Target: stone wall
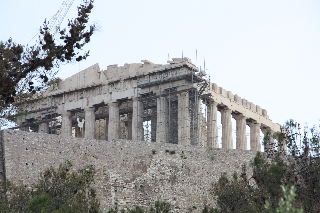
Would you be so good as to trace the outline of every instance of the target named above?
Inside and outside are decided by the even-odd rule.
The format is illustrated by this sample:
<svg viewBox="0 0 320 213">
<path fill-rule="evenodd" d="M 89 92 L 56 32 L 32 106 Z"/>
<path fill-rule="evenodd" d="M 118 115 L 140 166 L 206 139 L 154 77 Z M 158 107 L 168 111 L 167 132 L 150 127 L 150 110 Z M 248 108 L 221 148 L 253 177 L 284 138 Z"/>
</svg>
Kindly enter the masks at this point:
<svg viewBox="0 0 320 213">
<path fill-rule="evenodd" d="M 24 184 L 31 186 L 39 176 L 40 172 L 51 166 L 56 167 L 68 159 L 74 164 L 74 170 L 88 164 L 94 165 L 96 169 L 96 187 L 103 211 L 112 207 L 117 203 L 120 207 L 138 205 L 147 206 L 157 200 L 168 201 L 173 205 L 176 212 L 184 212 L 191 208 L 195 212 L 199 212 L 204 203 L 214 203 L 213 199 L 209 192 L 212 182 L 217 181 L 221 173 L 232 175 L 234 170 L 241 171 L 241 165 L 248 162 L 253 158 L 255 153 L 251 151 L 216 149 L 212 149 L 193 146 L 185 146 L 166 143 L 129 141 L 125 140 L 99 141 L 92 139 L 65 137 L 53 135 L 11 130 L 3 130 L 0 135 L 0 144 L 3 149 L 0 153 L 0 159 L 4 159 L 5 179 L 9 180 L 16 184 Z"/>
</svg>

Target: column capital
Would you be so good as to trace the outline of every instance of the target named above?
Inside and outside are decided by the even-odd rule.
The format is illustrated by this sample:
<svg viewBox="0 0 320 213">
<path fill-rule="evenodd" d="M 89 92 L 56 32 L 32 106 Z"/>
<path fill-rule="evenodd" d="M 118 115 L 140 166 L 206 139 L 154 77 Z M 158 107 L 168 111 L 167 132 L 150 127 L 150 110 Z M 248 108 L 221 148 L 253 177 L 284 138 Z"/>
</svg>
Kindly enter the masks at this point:
<svg viewBox="0 0 320 213">
<path fill-rule="evenodd" d="M 186 96 L 186 97 L 189 96 L 189 92 L 187 91 L 178 91 L 177 95 L 181 97 Z"/>
<path fill-rule="evenodd" d="M 95 111 L 95 107 L 87 107 L 89 108 L 85 108 L 84 111 Z"/>
<path fill-rule="evenodd" d="M 270 127 L 266 126 L 261 126 L 261 128 L 260 128 L 263 134 L 266 134 L 269 130 L 270 133 L 274 133 L 274 132 Z"/>
<path fill-rule="evenodd" d="M 62 111 L 61 114 L 61 116 L 65 117 L 70 116 L 71 116 L 71 111 Z"/>
<path fill-rule="evenodd" d="M 139 97 L 133 96 L 132 99 L 132 101 L 141 101 L 142 103 L 141 97 L 140 99 L 140 95 Z"/>
<path fill-rule="evenodd" d="M 232 114 L 232 117 L 236 120 L 244 119 L 247 117 L 245 116 L 244 115 L 240 113 L 241 114 Z"/>
<path fill-rule="evenodd" d="M 226 106 L 224 106 L 219 109 L 217 109 L 221 112 L 232 112 L 232 110 Z"/>
<path fill-rule="evenodd" d="M 259 125 L 260 128 L 261 125 L 262 124 L 254 120 L 251 121 L 247 122 L 246 122 L 249 127 L 255 126 Z"/>
<path fill-rule="evenodd" d="M 113 100 L 105 102 L 107 105 L 110 104 L 114 103 L 118 103 L 118 101 L 117 100 L 111 101 Z"/>
<path fill-rule="evenodd" d="M 162 97 L 168 96 L 167 95 L 167 94 L 166 90 L 162 90 L 161 92 L 159 91 L 156 92 L 156 96 L 157 98 Z"/>
<path fill-rule="evenodd" d="M 213 105 L 217 106 L 218 104 L 219 103 L 212 99 L 207 99 L 206 105 Z"/>
<path fill-rule="evenodd" d="M 118 107 L 119 106 L 119 102 L 117 100 L 115 101 L 110 101 L 105 103 L 109 106 L 113 105 L 111 106 L 117 106 Z"/>
</svg>

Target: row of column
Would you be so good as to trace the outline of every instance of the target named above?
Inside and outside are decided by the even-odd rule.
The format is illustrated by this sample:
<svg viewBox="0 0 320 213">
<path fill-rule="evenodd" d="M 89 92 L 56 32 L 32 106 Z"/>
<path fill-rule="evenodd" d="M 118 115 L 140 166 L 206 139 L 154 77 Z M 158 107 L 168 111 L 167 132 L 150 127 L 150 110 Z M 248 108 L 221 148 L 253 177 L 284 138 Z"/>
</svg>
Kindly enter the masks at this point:
<svg viewBox="0 0 320 213">
<path fill-rule="evenodd" d="M 143 111 L 144 113 L 143 103 L 135 98 L 133 100 L 133 105 L 132 128 L 132 140 L 144 140 L 143 119 Z M 110 140 L 115 139 L 119 139 L 120 123 L 119 104 L 116 102 L 108 103 L 109 109 L 109 116 L 107 128 L 108 128 L 108 139 Z M 86 138 L 93 139 L 95 136 L 95 111 L 94 107 L 84 109 L 85 113 L 85 128 L 84 137 Z M 62 119 L 61 136 L 71 136 L 72 128 L 72 116 L 70 111 L 65 111 L 61 113 Z"/>
<path fill-rule="evenodd" d="M 225 107 L 220 110 L 221 114 L 222 134 L 222 148 L 231 149 L 233 148 L 232 129 L 232 116 L 236 121 L 236 149 L 247 150 L 246 124 L 250 127 L 250 144 L 251 150 L 256 151 L 261 151 L 260 133 L 261 124 L 253 120 L 247 123 L 247 118 L 241 114 L 232 115 L 232 110 Z M 218 140 L 218 126 L 217 119 L 218 103 L 213 101 L 209 101 L 207 109 L 207 145 L 210 147 L 217 148 L 219 147 Z M 273 148 L 273 141 L 271 129 L 264 128 L 261 129 L 264 134 L 270 133 L 267 142 L 266 140 L 265 150 Z M 285 147 L 281 147 L 279 148 L 285 150 Z"/>
<path fill-rule="evenodd" d="M 156 115 L 154 112 L 151 117 L 151 140 L 159 142 L 167 142 L 169 138 L 168 137 L 168 101 L 166 97 L 160 97 L 157 98 L 157 108 Z M 178 144 L 189 145 L 190 143 L 190 132 L 189 99 L 189 95 L 187 92 L 178 94 Z M 143 102 L 133 97 L 132 128 L 132 140 L 144 140 L 143 118 L 144 110 Z M 108 103 L 109 109 L 108 134 L 108 140 L 117 139 L 119 138 L 120 117 L 119 110 L 119 104 L 116 102 Z M 86 138 L 93 139 L 95 135 L 95 112 L 93 107 L 85 109 L 85 130 L 84 137 Z M 61 113 L 62 119 L 61 135 L 66 136 L 71 136 L 72 128 L 72 117 L 70 111 L 65 111 Z"/>
<path fill-rule="evenodd" d="M 241 114 L 233 115 L 231 110 L 226 107 L 218 109 L 221 113 L 222 135 L 222 148 L 231 149 L 233 148 L 232 128 L 232 116 L 236 121 L 236 149 L 247 150 L 246 124 L 250 127 L 250 144 L 251 150 L 257 151 L 261 151 L 260 136 L 260 132 L 261 124 L 255 121 L 247 122 L 247 118 Z M 159 142 L 169 142 L 169 116 L 168 101 L 166 97 L 161 96 L 157 98 L 157 108 L 156 115 L 153 113 L 151 125 L 151 140 Z M 178 98 L 178 126 L 177 131 L 178 139 L 178 144 L 185 145 L 190 145 L 190 125 L 191 123 L 189 111 L 189 93 L 187 92 L 177 94 Z M 218 148 L 218 128 L 217 117 L 218 103 L 211 100 L 207 107 L 207 146 L 209 147 Z M 132 140 L 144 140 L 143 118 L 144 110 L 143 103 L 136 98 L 133 98 L 132 127 Z M 119 139 L 120 118 L 119 111 L 119 106 L 118 102 L 108 103 L 109 109 L 108 134 L 108 140 Z M 95 135 L 95 115 L 94 108 L 87 108 L 85 111 L 85 138 L 93 139 Z M 71 119 L 71 112 L 62 112 L 62 123 L 61 134 L 65 136 L 71 136 L 71 130 L 72 126 Z M 262 129 L 263 133 L 267 134 L 267 129 Z M 271 144 L 266 144 L 266 148 L 270 148 Z M 269 143 L 272 143 L 273 139 L 271 137 Z M 40 129 L 46 127 L 38 127 Z"/>
</svg>

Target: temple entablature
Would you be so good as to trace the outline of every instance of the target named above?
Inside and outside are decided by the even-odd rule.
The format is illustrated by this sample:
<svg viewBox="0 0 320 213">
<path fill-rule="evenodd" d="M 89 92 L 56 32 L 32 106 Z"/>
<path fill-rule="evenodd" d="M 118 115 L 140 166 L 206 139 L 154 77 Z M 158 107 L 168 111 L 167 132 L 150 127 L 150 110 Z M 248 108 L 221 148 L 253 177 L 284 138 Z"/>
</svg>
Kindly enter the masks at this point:
<svg viewBox="0 0 320 213">
<path fill-rule="evenodd" d="M 84 70 L 77 73 L 67 78 L 59 83 L 59 90 L 65 91 L 69 90 L 73 90 L 79 88 L 83 88 L 99 84 L 104 81 L 105 81 L 105 77 L 101 79 L 101 75 L 99 66 L 100 65 L 96 64 L 89 67 Z"/>
<path fill-rule="evenodd" d="M 233 148 L 234 140 L 232 136 L 232 129 L 236 129 L 236 149 L 247 149 L 246 127 L 250 127 L 250 149 L 261 151 L 260 131 L 280 132 L 280 125 L 272 122 L 269 117 L 266 110 L 239 96 L 209 81 L 205 72 L 201 71 L 192 63 L 190 58 L 174 58 L 166 64 L 155 64 L 147 60 L 141 60 L 141 63 L 124 64 L 123 66 L 113 65 L 108 66 L 106 70 L 100 70 L 99 65 L 96 64 L 65 79 L 56 79 L 46 91 L 34 95 L 22 101 L 17 99 L 17 104 L 20 109 L 17 123 L 21 130 L 30 130 L 44 133 L 59 134 L 67 136 L 93 138 L 100 140 L 123 139 L 154 141 L 187 145 L 204 146 L 216 148 L 221 146 L 217 143 L 221 137 L 222 148 Z M 221 120 L 222 136 L 218 134 L 217 112 L 221 113 Z M 236 120 L 236 128 L 232 128 L 232 119 Z"/>
<path fill-rule="evenodd" d="M 262 109 L 259 105 L 256 105 L 249 101 L 245 99 L 243 99 L 239 96 L 237 94 L 233 95 L 232 91 L 228 91 L 214 83 L 210 83 L 210 87 L 209 91 L 206 95 L 210 96 L 210 99 L 214 100 L 216 102 L 221 105 L 226 106 L 234 112 L 234 113 L 239 114 L 239 113 L 246 117 L 256 121 L 260 123 L 265 126 L 269 126 L 273 131 L 278 132 L 280 131 L 280 125 L 272 122 L 269 117 L 266 109 Z"/>
</svg>

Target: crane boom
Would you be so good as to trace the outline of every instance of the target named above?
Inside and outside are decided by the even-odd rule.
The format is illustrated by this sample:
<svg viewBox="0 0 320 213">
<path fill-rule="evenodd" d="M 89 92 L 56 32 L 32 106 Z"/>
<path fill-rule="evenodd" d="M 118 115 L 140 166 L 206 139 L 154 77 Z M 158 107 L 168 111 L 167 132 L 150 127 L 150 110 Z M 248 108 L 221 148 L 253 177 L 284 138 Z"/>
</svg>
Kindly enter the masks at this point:
<svg viewBox="0 0 320 213">
<path fill-rule="evenodd" d="M 64 0 L 64 1 L 62 4 L 62 5 L 55 15 L 50 19 L 48 24 L 48 28 L 52 34 L 53 35 L 55 35 L 59 28 L 62 22 L 68 11 L 73 3 L 74 0 Z M 30 43 L 38 34 L 37 32 L 30 40 L 28 43 Z"/>
<path fill-rule="evenodd" d="M 75 0 L 64 0 L 61 7 L 60 8 L 57 12 L 49 21 L 48 27 L 50 31 L 53 35 L 57 32 L 61 24 L 67 13 L 74 1 Z"/>
</svg>

